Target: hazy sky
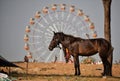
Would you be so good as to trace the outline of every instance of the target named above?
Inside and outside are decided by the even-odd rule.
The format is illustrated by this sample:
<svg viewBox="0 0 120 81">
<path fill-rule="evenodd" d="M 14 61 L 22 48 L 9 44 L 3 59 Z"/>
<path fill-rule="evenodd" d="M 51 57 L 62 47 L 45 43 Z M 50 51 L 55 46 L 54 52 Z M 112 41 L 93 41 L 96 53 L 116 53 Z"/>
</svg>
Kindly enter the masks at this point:
<svg viewBox="0 0 120 81">
<path fill-rule="evenodd" d="M 43 7 L 47 5 L 56 3 L 59 4 L 63 3 L 67 4 L 71 4 L 76 6 L 81 9 L 88 15 L 89 15 L 91 20 L 94 22 L 96 29 L 98 33 L 98 37 L 103 37 L 104 35 L 104 29 L 103 31 L 104 25 L 104 16 L 102 0 L 0 0 L 0 54 L 4 57 L 10 61 L 19 61 L 23 60 L 23 59 L 26 54 L 26 52 L 23 47 L 24 47 L 24 42 L 23 38 L 25 33 L 25 26 L 28 25 L 29 21 L 30 18 L 34 16 L 35 12 L 42 9 Z M 117 59 L 117 60 L 120 59 L 120 50 L 119 52 L 120 46 L 120 42 L 119 44 L 120 39 L 119 37 L 120 33 L 120 29 L 119 25 L 120 21 L 120 15 L 119 17 L 120 11 L 120 7 L 119 9 L 120 1 L 120 0 L 114 0 L 112 1 L 111 10 L 112 8 L 111 14 L 112 18 L 111 19 L 111 25 L 112 31 L 111 29 L 112 35 L 112 42 L 114 49 L 114 60 Z"/>
</svg>

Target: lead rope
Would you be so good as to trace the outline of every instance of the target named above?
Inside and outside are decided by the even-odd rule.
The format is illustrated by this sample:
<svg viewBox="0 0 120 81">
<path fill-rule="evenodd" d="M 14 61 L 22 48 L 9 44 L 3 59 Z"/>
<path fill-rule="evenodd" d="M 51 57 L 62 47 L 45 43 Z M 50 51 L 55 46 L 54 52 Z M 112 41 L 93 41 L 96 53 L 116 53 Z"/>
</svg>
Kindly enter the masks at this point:
<svg viewBox="0 0 120 81">
<path fill-rule="evenodd" d="M 68 48 L 66 48 L 65 51 L 66 51 L 66 55 L 65 58 L 69 58 L 69 60 L 72 64 L 73 62 L 74 61 L 70 58 L 70 54 Z"/>
<path fill-rule="evenodd" d="M 67 59 L 70 55 L 68 49 L 69 48 L 64 49 L 66 50 L 66 57 Z"/>
</svg>

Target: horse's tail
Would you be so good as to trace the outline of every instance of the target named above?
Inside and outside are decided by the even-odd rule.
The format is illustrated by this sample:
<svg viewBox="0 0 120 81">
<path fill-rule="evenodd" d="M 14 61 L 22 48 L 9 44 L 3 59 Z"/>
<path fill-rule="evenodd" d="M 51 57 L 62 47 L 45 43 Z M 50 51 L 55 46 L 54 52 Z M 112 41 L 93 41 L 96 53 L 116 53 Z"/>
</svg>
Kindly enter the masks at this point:
<svg viewBox="0 0 120 81">
<path fill-rule="evenodd" d="M 113 55 L 114 46 L 113 48 L 110 42 L 109 44 L 109 47 L 107 55 L 110 56 L 108 55 Z"/>
<path fill-rule="evenodd" d="M 112 68 L 113 56 L 113 51 L 114 49 L 110 43 L 110 45 L 109 50 L 107 54 L 108 56 L 107 55 L 107 60 L 109 63 L 110 68 L 109 69 L 110 76 L 112 76 Z"/>
<path fill-rule="evenodd" d="M 107 52 L 108 57 L 108 61 L 111 63 L 112 63 L 113 57 L 113 53 L 114 47 L 110 46 L 109 49 L 108 54 Z"/>
</svg>

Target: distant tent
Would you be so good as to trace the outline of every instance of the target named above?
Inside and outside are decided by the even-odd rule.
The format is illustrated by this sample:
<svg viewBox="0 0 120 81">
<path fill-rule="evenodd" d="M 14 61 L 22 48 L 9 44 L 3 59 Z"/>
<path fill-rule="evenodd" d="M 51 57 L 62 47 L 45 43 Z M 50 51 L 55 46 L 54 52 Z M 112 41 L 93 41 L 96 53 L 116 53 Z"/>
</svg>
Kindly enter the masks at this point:
<svg viewBox="0 0 120 81">
<path fill-rule="evenodd" d="M 11 62 L 8 61 L 0 55 L 0 67 L 20 67 L 16 65 Z"/>
</svg>

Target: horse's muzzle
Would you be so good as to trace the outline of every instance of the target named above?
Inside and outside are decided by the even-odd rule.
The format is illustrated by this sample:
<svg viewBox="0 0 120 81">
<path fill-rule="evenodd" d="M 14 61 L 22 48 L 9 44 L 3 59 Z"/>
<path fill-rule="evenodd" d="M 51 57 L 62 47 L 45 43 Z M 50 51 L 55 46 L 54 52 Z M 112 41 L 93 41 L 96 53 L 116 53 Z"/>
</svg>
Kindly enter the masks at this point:
<svg viewBox="0 0 120 81">
<path fill-rule="evenodd" d="M 51 47 L 47 48 L 51 51 L 54 49 Z"/>
<path fill-rule="evenodd" d="M 68 61 L 70 60 L 66 60 L 66 63 L 70 62 Z"/>
</svg>

